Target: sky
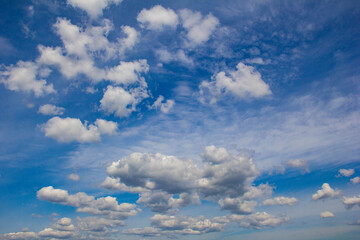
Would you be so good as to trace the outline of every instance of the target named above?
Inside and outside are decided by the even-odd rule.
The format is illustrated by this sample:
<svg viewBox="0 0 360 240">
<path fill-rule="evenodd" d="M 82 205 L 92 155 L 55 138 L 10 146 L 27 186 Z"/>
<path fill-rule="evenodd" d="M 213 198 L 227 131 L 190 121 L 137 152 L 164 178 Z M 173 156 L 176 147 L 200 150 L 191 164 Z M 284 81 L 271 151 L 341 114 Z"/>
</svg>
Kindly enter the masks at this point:
<svg viewBox="0 0 360 240">
<path fill-rule="evenodd" d="M 265 240 L 282 239 L 356 239 L 360 234 L 360 6 L 357 0 L 290 1 L 270 0 L 177 1 L 166 0 L 0 0 L 0 239 L 45 239 L 97 239 L 101 240 L 196 239 L 212 240 L 259 239 Z"/>
</svg>

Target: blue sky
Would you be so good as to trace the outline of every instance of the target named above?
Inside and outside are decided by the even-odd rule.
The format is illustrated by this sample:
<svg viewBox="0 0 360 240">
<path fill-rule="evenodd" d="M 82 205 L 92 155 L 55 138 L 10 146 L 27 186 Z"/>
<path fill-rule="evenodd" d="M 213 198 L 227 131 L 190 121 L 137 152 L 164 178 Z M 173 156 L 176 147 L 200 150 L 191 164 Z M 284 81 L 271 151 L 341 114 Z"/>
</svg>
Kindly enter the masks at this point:
<svg viewBox="0 0 360 240">
<path fill-rule="evenodd" d="M 356 1 L 258 1 L 230 0 L 222 1 L 84 0 L 18 1 L 2 0 L 0 10 L 0 152 L 0 239 L 170 239 L 355 239 L 360 233 L 360 166 L 360 104 L 359 71 L 360 57 L 360 4 Z"/>
</svg>

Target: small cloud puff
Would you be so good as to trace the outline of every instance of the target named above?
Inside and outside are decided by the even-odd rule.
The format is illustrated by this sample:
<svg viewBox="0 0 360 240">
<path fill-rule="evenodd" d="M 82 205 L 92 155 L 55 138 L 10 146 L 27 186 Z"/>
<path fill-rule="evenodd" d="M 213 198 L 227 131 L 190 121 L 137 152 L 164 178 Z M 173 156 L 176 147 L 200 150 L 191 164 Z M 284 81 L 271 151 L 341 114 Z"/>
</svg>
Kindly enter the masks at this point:
<svg viewBox="0 0 360 240">
<path fill-rule="evenodd" d="M 335 217 L 335 215 L 329 211 L 325 211 L 321 213 L 320 212 L 320 217 L 323 218 L 330 218 Z"/>
<path fill-rule="evenodd" d="M 315 194 L 312 195 L 312 199 L 315 200 L 317 200 L 329 198 L 334 198 L 338 197 L 343 194 L 342 193 L 340 190 L 334 191 L 336 190 L 332 189 L 328 183 L 324 183 L 322 186 L 322 189 L 318 190 Z"/>
<path fill-rule="evenodd" d="M 41 106 L 40 105 L 38 112 L 44 115 L 63 115 L 65 108 L 55 106 L 55 105 L 50 104 L 46 104 Z"/>
</svg>

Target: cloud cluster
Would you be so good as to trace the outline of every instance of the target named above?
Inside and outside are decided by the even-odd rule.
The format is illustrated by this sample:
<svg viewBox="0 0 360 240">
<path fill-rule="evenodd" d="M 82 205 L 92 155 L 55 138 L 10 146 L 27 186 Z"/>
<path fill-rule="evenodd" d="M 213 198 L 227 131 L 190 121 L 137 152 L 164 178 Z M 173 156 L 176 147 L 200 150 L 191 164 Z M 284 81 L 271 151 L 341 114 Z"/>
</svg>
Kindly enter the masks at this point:
<svg viewBox="0 0 360 240">
<path fill-rule="evenodd" d="M 165 114 L 169 113 L 171 109 L 172 109 L 175 104 L 175 101 L 171 99 L 166 99 L 168 100 L 164 101 L 164 98 L 161 94 L 154 103 L 153 102 L 152 108 L 159 110 L 163 113 Z"/>
<path fill-rule="evenodd" d="M 54 89 L 52 84 L 47 84 L 47 82 L 44 78 L 50 73 L 45 69 L 45 70 L 34 63 L 29 61 L 25 62 L 19 60 L 16 65 L 10 65 L 0 72 L 0 83 L 2 83 L 10 90 L 15 91 L 32 92 L 37 97 L 56 92 Z"/>
<path fill-rule="evenodd" d="M 171 9 L 166 9 L 160 5 L 156 5 L 150 9 L 144 9 L 139 13 L 137 17 L 137 21 L 141 24 L 142 27 L 147 28 L 151 30 L 162 30 L 166 27 L 168 27 L 175 28 L 178 24 L 179 22 L 177 14 Z"/>
<path fill-rule="evenodd" d="M 203 216 L 197 217 L 174 216 L 157 214 L 150 218 L 152 227 L 139 228 L 127 229 L 122 231 L 124 234 L 145 236 L 157 236 L 166 235 L 171 236 L 174 234 L 180 234 L 185 235 L 194 234 L 196 235 L 211 232 L 218 232 L 223 231 L 227 224 L 233 222 L 238 223 L 240 227 L 246 228 L 261 229 L 265 227 L 275 227 L 289 220 L 287 217 L 279 218 L 265 212 L 258 212 L 248 215 L 235 215 L 216 217 L 208 219 Z"/>
<path fill-rule="evenodd" d="M 322 186 L 322 188 L 316 192 L 316 193 L 312 195 L 312 199 L 315 200 L 317 200 L 329 198 L 334 198 L 338 197 L 342 195 L 342 192 L 340 190 L 336 190 L 332 189 L 328 183 L 324 183 Z"/>
<path fill-rule="evenodd" d="M 347 208 L 351 208 L 356 205 L 360 206 L 360 194 L 359 196 L 349 197 L 345 197 L 343 198 L 343 202 L 346 207 Z"/>
<path fill-rule="evenodd" d="M 121 220 L 137 214 L 138 210 L 135 204 L 123 203 L 119 204 L 116 199 L 116 198 L 108 196 L 95 199 L 95 197 L 87 195 L 86 193 L 80 192 L 72 195 L 68 193 L 68 191 L 60 189 L 55 189 L 51 186 L 40 189 L 37 193 L 37 198 L 41 200 L 47 201 L 64 205 L 75 207 L 77 212 L 87 213 L 95 215 L 99 215 L 104 216 L 110 219 L 114 219 Z"/>
<path fill-rule="evenodd" d="M 69 218 L 61 218 L 55 223 L 50 227 L 42 230 L 37 233 L 28 231 L 24 231 L 20 232 L 4 234 L 4 238 L 7 240 L 16 239 L 20 240 L 41 239 L 73 239 L 77 238 L 78 234 L 75 229 L 75 227 L 72 223 L 72 220 Z"/>
<path fill-rule="evenodd" d="M 354 170 L 355 169 L 340 169 L 339 171 L 339 175 L 347 177 L 351 176 L 355 173 Z"/>
<path fill-rule="evenodd" d="M 226 95 L 234 96 L 239 99 L 257 98 L 261 98 L 272 94 L 269 86 L 264 82 L 262 78 L 260 73 L 256 71 L 254 67 L 246 65 L 240 62 L 236 67 L 236 71 L 231 71 L 223 72 L 225 71 L 220 72 L 213 76 L 211 81 L 204 81 L 199 85 L 200 91 L 200 99 L 203 103 L 208 102 L 211 104 L 215 103 L 221 98 Z"/>
<path fill-rule="evenodd" d="M 212 146 L 210 148 L 206 148 L 203 157 L 203 165 L 200 167 L 190 160 L 183 160 L 173 156 L 169 156 L 157 153 L 157 154 L 134 153 L 119 160 L 113 163 L 107 168 L 107 172 L 110 177 L 117 179 L 128 188 L 140 188 L 149 191 L 160 190 L 171 194 L 190 193 L 197 193 L 207 199 L 219 199 L 224 196 L 235 197 L 242 195 L 248 190 L 254 178 L 258 173 L 252 159 L 240 156 L 234 156 L 226 152 L 227 156 L 223 158 L 215 160 L 215 157 L 211 157 L 213 152 L 216 157 L 217 151 L 227 151 L 223 149 Z"/>
<path fill-rule="evenodd" d="M 40 127 L 44 131 L 46 136 L 54 139 L 60 142 L 68 143 L 71 142 L 78 142 L 82 143 L 89 142 L 95 142 L 100 140 L 100 136 L 104 134 L 108 135 L 112 135 L 116 134 L 117 128 L 117 123 L 111 121 L 107 121 L 102 119 L 97 119 L 94 124 L 88 125 L 86 121 L 84 124 L 79 120 L 81 119 L 67 117 L 67 118 L 54 117 L 50 119 Z"/>
</svg>

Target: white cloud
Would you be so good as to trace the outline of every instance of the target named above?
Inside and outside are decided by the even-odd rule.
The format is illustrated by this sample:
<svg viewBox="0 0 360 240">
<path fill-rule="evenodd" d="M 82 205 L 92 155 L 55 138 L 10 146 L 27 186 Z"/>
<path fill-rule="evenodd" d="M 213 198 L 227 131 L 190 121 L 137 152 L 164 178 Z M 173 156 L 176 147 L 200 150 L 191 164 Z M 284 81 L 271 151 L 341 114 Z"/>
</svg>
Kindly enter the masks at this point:
<svg viewBox="0 0 360 240">
<path fill-rule="evenodd" d="M 289 198 L 290 197 L 286 197 L 280 196 L 282 197 L 276 197 L 272 199 L 267 199 L 263 201 L 263 204 L 266 205 L 271 205 L 269 206 L 276 205 L 287 205 L 291 206 L 295 205 L 298 201 L 299 200 L 293 197 Z"/>
<path fill-rule="evenodd" d="M 42 79 L 38 79 L 38 77 L 41 77 L 40 70 L 38 65 L 32 62 L 28 62 L 18 61 L 16 65 L 12 65 L 4 68 L 6 69 L 0 72 L 0 82 L 4 84 L 9 90 L 16 91 L 33 92 L 36 97 L 42 96 L 46 94 L 55 93 L 55 91 L 52 84 L 47 84 L 46 80 Z"/>
<path fill-rule="evenodd" d="M 55 139 L 59 142 L 63 142 L 67 143 L 72 142 L 80 142 L 80 143 L 100 141 L 100 135 L 103 134 L 112 135 L 116 134 L 117 124 L 113 122 L 100 119 L 96 120 L 95 125 L 88 125 L 86 121 L 84 125 L 79 119 L 66 117 L 68 118 L 52 117 L 54 118 L 49 119 L 46 123 L 42 125 L 41 129 L 45 132 L 45 136 Z"/>
<path fill-rule="evenodd" d="M 329 211 L 323 211 L 325 212 L 321 212 L 320 215 L 321 218 L 331 218 L 336 216 L 331 212 Z"/>
<path fill-rule="evenodd" d="M 180 17 L 182 22 L 182 26 L 187 30 L 187 38 L 191 46 L 192 45 L 198 45 L 208 41 L 211 35 L 219 24 L 219 20 L 211 14 L 207 14 L 204 18 L 200 12 L 194 12 L 188 9 L 184 9 L 180 11 Z"/>
<path fill-rule="evenodd" d="M 123 54 L 126 50 L 131 49 L 132 49 L 139 40 L 139 33 L 133 28 L 129 26 L 122 26 L 122 31 L 127 35 L 126 38 L 120 39 L 119 38 L 120 46 L 120 50 L 119 48 L 120 54 Z"/>
<path fill-rule="evenodd" d="M 58 230 L 51 228 L 45 228 L 45 229 L 39 232 L 38 235 L 43 238 L 52 238 L 59 239 L 57 238 L 64 239 L 69 239 L 74 237 L 75 235 L 76 234 L 72 231 L 64 231 Z"/>
<path fill-rule="evenodd" d="M 253 199 L 272 192 L 271 186 L 261 184 L 257 187 L 251 187 L 252 182 L 258 173 L 251 159 L 246 157 L 230 155 L 225 149 L 208 146 L 203 156 L 203 163 L 199 166 L 192 161 L 180 159 L 176 157 L 159 154 L 154 154 L 134 153 L 119 160 L 111 164 L 107 170 L 109 176 L 102 185 L 103 187 L 125 191 L 141 193 L 138 203 L 142 203 L 147 206 L 153 211 L 158 212 L 164 212 L 174 210 L 187 205 L 200 203 L 199 198 L 214 201 L 218 201 L 222 208 L 236 212 L 243 212 L 250 213 L 256 204 L 249 201 Z M 219 158 L 219 152 L 224 152 Z M 178 197 L 173 196 L 178 193 Z"/>
<path fill-rule="evenodd" d="M 37 239 L 38 237 L 38 235 L 34 232 L 24 231 L 22 232 L 8 233 L 3 235 L 6 240 L 24 240 Z"/>
<path fill-rule="evenodd" d="M 144 80 L 140 77 L 141 73 L 147 73 L 149 70 L 149 65 L 148 65 L 146 60 L 143 59 L 141 60 L 130 62 L 125 62 L 121 61 L 120 64 L 114 67 L 109 69 L 104 77 L 104 79 L 110 80 L 116 84 L 122 84 L 126 85 L 135 83 L 138 81 L 140 82 Z"/>
<path fill-rule="evenodd" d="M 356 177 L 349 180 L 354 184 L 356 184 L 360 182 L 360 177 Z"/>
<path fill-rule="evenodd" d="M 50 104 L 46 104 L 41 106 L 40 105 L 38 112 L 45 115 L 63 115 L 65 108 L 55 106 L 55 105 Z"/>
<path fill-rule="evenodd" d="M 211 82 L 204 81 L 199 85 L 201 98 L 199 99 L 203 102 L 208 102 L 211 104 L 215 103 L 216 101 L 224 95 L 231 95 L 236 97 L 239 99 L 257 98 L 261 98 L 266 96 L 271 95 L 271 91 L 269 87 L 262 79 L 260 73 L 256 71 L 253 67 L 246 65 L 240 62 L 237 66 L 237 71 L 220 72 L 213 76 Z"/>
<path fill-rule="evenodd" d="M 175 101 L 171 99 L 167 99 L 164 103 L 164 98 L 161 94 L 154 103 L 151 108 L 156 109 L 160 109 L 161 112 L 166 114 L 170 112 L 170 111 L 173 107 L 175 105 Z"/>
<path fill-rule="evenodd" d="M 354 169 L 340 169 L 339 172 L 340 175 L 347 177 L 352 176 L 354 173 Z"/>
<path fill-rule="evenodd" d="M 87 217 L 83 218 L 77 217 L 77 225 L 80 230 L 83 231 L 98 232 L 96 233 L 102 232 L 106 233 L 110 231 L 111 228 L 115 228 L 116 227 L 125 225 L 124 221 L 120 220 L 113 219 L 109 219 L 98 217 Z"/>
<path fill-rule="evenodd" d="M 315 194 L 312 195 L 312 199 L 314 200 L 318 200 L 328 198 L 334 198 L 338 197 L 343 194 L 342 193 L 340 190 L 334 191 L 336 190 L 332 189 L 328 183 L 324 183 L 322 186 L 322 189 L 318 190 Z"/>
<path fill-rule="evenodd" d="M 282 218 L 279 218 L 265 212 L 257 212 L 250 215 L 245 216 L 243 215 L 233 215 L 229 216 L 229 219 L 233 222 L 238 222 L 238 224 L 242 227 L 248 228 L 261 229 L 268 226 L 273 227 L 280 225 L 280 224 L 289 220 L 290 219 L 286 217 Z"/>
<path fill-rule="evenodd" d="M 73 195 L 68 194 L 68 191 L 60 189 L 55 189 L 51 186 L 40 189 L 37 193 L 37 197 L 38 199 L 69 206 L 77 207 L 77 212 L 87 213 L 95 215 L 100 215 L 105 216 L 112 219 L 125 219 L 138 213 L 138 208 L 137 210 L 135 204 L 124 203 L 118 204 L 116 198 L 108 196 L 95 199 L 94 197 L 82 192 L 77 193 Z"/>
<path fill-rule="evenodd" d="M 103 14 L 103 10 L 111 4 L 113 4 L 117 5 L 123 1 L 121 0 L 67 0 L 67 4 L 69 4 L 74 7 L 79 8 L 87 12 L 88 15 L 92 18 L 96 18 L 102 15 Z"/>
<path fill-rule="evenodd" d="M 293 159 L 288 161 L 284 164 L 288 167 L 293 168 L 302 169 L 307 172 L 309 172 L 309 166 L 307 161 L 303 159 Z"/>
<path fill-rule="evenodd" d="M 360 208 L 360 194 L 359 196 L 349 197 L 345 197 L 343 198 L 343 202 L 347 208 L 351 208 L 356 205 L 358 205 Z"/>
<path fill-rule="evenodd" d="M 228 221 L 218 221 L 219 218 L 208 219 L 202 216 L 198 217 L 194 217 L 174 216 L 157 214 L 150 218 L 152 227 L 140 228 L 122 230 L 124 234 L 147 236 L 159 236 L 162 234 L 168 235 L 179 234 L 185 235 L 192 234 L 198 235 L 210 232 L 219 232 L 223 230 L 226 225 Z"/>
<path fill-rule="evenodd" d="M 136 111 L 136 106 L 143 98 L 147 97 L 147 93 L 143 93 L 143 95 L 137 95 L 137 92 L 129 92 L 125 90 L 121 87 L 108 86 L 105 92 L 103 97 L 100 101 L 100 109 L 105 112 L 109 114 L 115 113 L 113 114 L 119 117 L 127 117 L 134 111 Z"/>
<path fill-rule="evenodd" d="M 72 173 L 74 174 L 70 174 L 66 177 L 69 179 L 73 181 L 79 181 L 80 180 L 80 176 L 77 174 L 76 174 Z"/>
<path fill-rule="evenodd" d="M 160 5 L 156 5 L 150 9 L 144 9 L 139 13 L 137 17 L 137 21 L 141 24 L 142 27 L 147 28 L 151 30 L 155 30 L 159 31 L 165 29 L 163 28 L 168 27 L 175 28 L 178 24 L 179 22 L 177 14 L 171 9 L 166 9 Z"/>
<path fill-rule="evenodd" d="M 194 60 L 186 55 L 186 53 L 181 49 L 176 52 L 172 53 L 164 49 L 159 49 L 155 51 L 155 53 L 159 60 L 164 63 L 177 62 L 181 63 L 182 65 L 190 67 L 194 66 Z"/>
</svg>

